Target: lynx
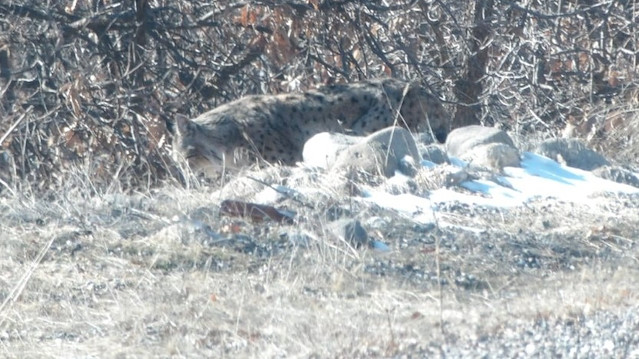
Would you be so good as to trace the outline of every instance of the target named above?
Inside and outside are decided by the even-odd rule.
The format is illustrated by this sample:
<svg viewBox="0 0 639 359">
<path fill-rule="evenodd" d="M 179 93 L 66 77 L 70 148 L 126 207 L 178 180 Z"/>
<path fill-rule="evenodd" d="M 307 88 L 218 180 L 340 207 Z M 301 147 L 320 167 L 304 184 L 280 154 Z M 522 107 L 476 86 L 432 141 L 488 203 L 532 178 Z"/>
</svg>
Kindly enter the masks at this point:
<svg viewBox="0 0 639 359">
<path fill-rule="evenodd" d="M 173 145 L 173 157 L 186 159 L 193 170 L 200 171 L 219 170 L 223 168 L 235 168 L 262 161 L 289 165 L 301 160 L 303 147 L 309 138 L 320 132 L 340 132 L 355 135 L 365 135 L 395 124 L 417 131 L 432 131 L 438 139 L 443 140 L 448 130 L 448 121 L 440 101 L 417 83 L 411 83 L 395 79 L 387 78 L 354 83 L 328 86 L 302 93 L 248 96 L 215 108 L 193 119 L 178 115 Z"/>
</svg>

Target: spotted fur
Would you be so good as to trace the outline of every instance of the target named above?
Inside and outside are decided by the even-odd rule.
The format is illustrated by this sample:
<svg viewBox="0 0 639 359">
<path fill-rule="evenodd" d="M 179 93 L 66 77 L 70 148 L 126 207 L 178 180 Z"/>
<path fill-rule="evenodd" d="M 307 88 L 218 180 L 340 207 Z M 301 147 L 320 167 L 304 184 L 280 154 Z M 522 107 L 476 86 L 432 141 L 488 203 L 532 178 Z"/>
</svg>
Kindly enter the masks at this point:
<svg viewBox="0 0 639 359">
<path fill-rule="evenodd" d="M 448 132 L 448 121 L 440 101 L 416 83 L 410 83 L 395 79 L 386 78 L 349 84 L 328 86 L 302 93 L 248 96 L 215 108 L 193 119 L 178 116 L 173 145 L 174 157 L 186 158 L 192 169 L 199 170 L 207 166 L 218 170 L 221 166 L 232 167 L 242 166 L 262 160 L 272 163 L 292 164 L 301 160 L 304 143 L 315 134 L 322 132 L 340 132 L 356 135 L 364 135 L 396 124 L 416 131 L 432 131 L 441 140 Z"/>
</svg>

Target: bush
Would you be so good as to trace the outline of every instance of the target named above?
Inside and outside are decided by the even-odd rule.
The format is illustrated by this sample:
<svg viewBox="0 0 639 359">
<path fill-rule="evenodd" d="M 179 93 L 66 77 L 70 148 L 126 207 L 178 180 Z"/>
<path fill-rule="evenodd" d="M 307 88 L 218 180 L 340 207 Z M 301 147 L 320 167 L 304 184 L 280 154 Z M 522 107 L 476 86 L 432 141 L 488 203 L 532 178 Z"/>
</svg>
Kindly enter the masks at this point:
<svg viewBox="0 0 639 359">
<path fill-rule="evenodd" d="M 612 114 L 625 121 L 636 116 L 637 92 L 637 14 L 631 2 L 560 1 L 532 2 L 524 7 L 517 2 L 486 0 L 471 3 L 455 1 L 394 1 L 391 6 L 379 1 L 290 0 L 282 2 L 178 1 L 105 1 L 41 2 L 34 0 L 20 0 L 0 5 L 0 146 L 0 178 L 5 187 L 17 187 L 27 183 L 37 189 L 53 188 L 65 181 L 70 169 L 80 167 L 95 183 L 117 183 L 129 188 L 153 184 L 176 175 L 169 155 L 172 118 L 175 113 L 194 115 L 246 94 L 305 90 L 318 85 L 387 76 L 421 80 L 449 106 L 452 128 L 471 123 L 497 124 L 520 133 L 543 129 L 556 134 L 569 120 L 601 136 Z M 629 140 L 617 132 L 615 139 Z"/>
</svg>

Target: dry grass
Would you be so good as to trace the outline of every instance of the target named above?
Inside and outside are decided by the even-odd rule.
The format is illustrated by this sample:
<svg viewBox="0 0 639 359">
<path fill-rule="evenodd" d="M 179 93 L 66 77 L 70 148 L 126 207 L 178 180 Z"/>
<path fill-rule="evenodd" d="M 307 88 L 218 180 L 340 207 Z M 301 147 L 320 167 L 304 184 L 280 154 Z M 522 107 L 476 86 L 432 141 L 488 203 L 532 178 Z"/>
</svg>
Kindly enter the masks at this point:
<svg viewBox="0 0 639 359">
<path fill-rule="evenodd" d="M 297 211 L 298 225 L 257 224 L 218 215 L 220 201 L 229 198 L 249 199 L 263 184 L 248 178 L 203 185 L 189 172 L 183 178 L 186 188 L 173 182 L 154 188 L 178 172 L 168 157 L 169 127 L 175 113 L 192 115 L 247 94 L 268 93 L 391 74 L 404 79 L 419 77 L 452 106 L 469 100 L 456 91 L 469 81 L 468 71 L 478 53 L 467 48 L 475 41 L 473 13 L 464 2 L 412 2 L 387 8 L 374 2 L 308 2 L 321 7 L 264 2 L 242 7 L 221 2 L 178 1 L 167 7 L 155 2 L 75 2 L 64 10 L 58 3 L 27 0 L 0 5 L 4 20 L 0 42 L 1 82 L 0 138 L 0 357 L 351 357 L 436 356 L 453 348 L 467 348 L 470 357 L 486 341 L 504 341 L 504 347 L 517 348 L 516 334 L 534 328 L 537 323 L 580 323 L 599 312 L 630 313 L 637 311 L 639 196 L 601 196 L 582 206 L 541 200 L 512 210 L 472 208 L 457 204 L 443 205 L 438 213 L 439 227 L 420 224 L 352 197 L 358 188 L 343 180 L 273 168 L 256 178 L 268 184 L 313 188 L 314 193 L 278 195 L 276 205 Z M 568 2 L 566 9 L 556 9 L 554 2 L 532 2 L 524 17 L 512 16 L 513 1 L 494 5 L 485 45 L 476 47 L 490 54 L 477 73 L 486 73 L 473 116 L 517 131 L 516 145 L 524 150 L 531 142 L 560 134 L 562 120 L 579 114 L 588 144 L 625 165 L 637 167 L 636 37 L 628 14 L 635 2 L 619 2 L 604 6 Z M 330 229 L 334 218 L 359 218 L 372 237 L 392 247 L 390 254 L 352 248 Z M 422 184 L 437 187 L 446 181 L 429 178 Z M 502 357 L 522 356 L 514 349 Z M 566 37 L 567 32 L 594 36 Z"/>
<path fill-rule="evenodd" d="M 87 197 L 82 187 L 45 197 L 23 196 L 5 197 L 0 204 L 0 252 L 0 350 L 4 357 L 385 357 L 412 353 L 437 354 L 447 346 L 471 347 L 480 338 L 497 337 L 539 321 L 570 320 L 601 311 L 622 312 L 636 308 L 639 284 L 636 245 L 638 222 L 636 206 L 628 210 L 623 198 L 600 198 L 585 207 L 539 201 L 519 210 L 494 212 L 481 209 L 442 209 L 439 228 L 431 229 L 355 200 L 333 198 L 333 205 L 353 209 L 355 218 L 377 217 L 386 224 L 368 232 L 394 249 L 389 253 L 353 249 L 331 233 L 327 208 L 298 209 L 305 219 L 297 226 L 249 223 L 216 215 L 220 197 L 205 186 L 186 190 L 169 186 L 148 192 L 126 195 L 115 190 Z M 217 241 L 193 224 L 194 218 L 209 226 Z M 435 241 L 440 241 L 441 275 L 437 276 Z M 271 181 L 286 180 L 272 175 Z M 293 206 L 294 200 L 280 205 Z"/>
</svg>

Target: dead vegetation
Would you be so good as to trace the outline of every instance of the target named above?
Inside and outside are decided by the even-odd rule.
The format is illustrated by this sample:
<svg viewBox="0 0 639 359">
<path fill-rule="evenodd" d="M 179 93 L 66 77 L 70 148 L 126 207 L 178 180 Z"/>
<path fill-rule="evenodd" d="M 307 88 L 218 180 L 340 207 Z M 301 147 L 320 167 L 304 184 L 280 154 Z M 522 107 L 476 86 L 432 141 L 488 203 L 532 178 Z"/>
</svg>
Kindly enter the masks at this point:
<svg viewBox="0 0 639 359">
<path fill-rule="evenodd" d="M 0 351 L 3 357 L 354 357 L 523 355 L 584 357 L 577 337 L 589 342 L 592 356 L 631 356 L 639 341 L 636 334 L 638 197 L 596 197 L 587 207 L 539 200 L 521 208 L 505 210 L 451 204 L 440 208 L 437 225 L 421 224 L 362 201 L 351 184 L 333 187 L 310 181 L 317 191 L 306 198 L 288 192 L 277 206 L 294 212 L 295 225 L 220 215 L 220 186 L 226 184 L 239 197 L 265 184 L 245 178 L 204 186 L 168 158 L 173 114 L 194 115 L 246 94 L 303 90 L 317 85 L 383 76 L 418 78 L 446 103 L 454 126 L 470 123 L 497 124 L 519 135 L 516 143 L 525 144 L 530 137 L 560 136 L 566 129 L 624 165 L 637 166 L 637 28 L 639 11 L 631 1 L 556 1 L 547 2 L 475 1 L 476 7 L 453 1 L 287 1 L 283 2 L 117 1 L 81 0 L 55 3 L 24 0 L 0 4 L 0 265 Z M 354 248 L 331 228 L 333 220 L 344 217 L 361 219 L 372 238 L 389 244 L 391 253 Z M 271 168 L 262 181 L 273 187 L 311 185 L 282 168 Z"/>
<path fill-rule="evenodd" d="M 596 331 L 587 331 L 598 316 L 618 316 L 625 327 L 639 324 L 631 315 L 636 309 L 638 212 L 636 196 L 596 197 L 586 206 L 542 200 L 514 209 L 482 208 L 453 203 L 439 206 L 437 225 L 421 224 L 358 198 L 320 188 L 306 198 L 283 196 L 277 207 L 295 211 L 295 225 L 220 213 L 220 196 L 207 187 L 186 190 L 169 186 L 126 196 L 119 190 L 86 197 L 87 189 L 77 186 L 49 199 L 20 196 L 0 201 L 0 252 L 0 350 L 4 357 L 195 357 L 378 357 L 442 355 L 453 357 L 490 353 L 497 347 L 513 355 L 536 343 L 534 354 L 571 353 L 562 343 L 576 338 L 570 332 L 561 337 L 547 328 L 574 330 L 591 343 L 610 340 L 616 344 L 610 353 L 592 343 L 588 353 L 620 355 L 639 344 L 639 338 L 630 336 L 623 341 L 606 331 L 620 332 L 602 322 Z M 390 253 L 352 246 L 334 229 L 334 218 L 360 218 L 371 238 L 389 244 Z M 290 179 L 273 177 L 270 181 L 274 187 Z"/>
<path fill-rule="evenodd" d="M 0 145 L 0 178 L 4 187 L 19 191 L 25 182 L 39 191 L 64 183 L 69 169 L 80 165 L 101 186 L 117 182 L 125 188 L 150 185 L 179 175 L 166 155 L 174 113 L 194 115 L 243 95 L 303 90 L 323 84 L 386 76 L 410 79 L 418 78 L 448 105 L 453 128 L 470 123 L 498 124 L 526 137 L 533 131 L 543 131 L 547 137 L 560 133 L 568 120 L 578 128 L 575 134 L 586 137 L 595 135 L 598 148 L 634 164 L 636 152 L 623 145 L 635 137 L 636 110 L 638 41 L 636 27 L 638 12 L 633 2 L 551 1 L 524 5 L 516 2 L 481 0 L 474 7 L 464 3 L 445 1 L 401 1 L 388 5 L 374 1 L 201 2 L 195 1 L 99 1 L 79 0 L 48 5 L 32 0 L 22 0 L 0 5 Z"/>
</svg>

